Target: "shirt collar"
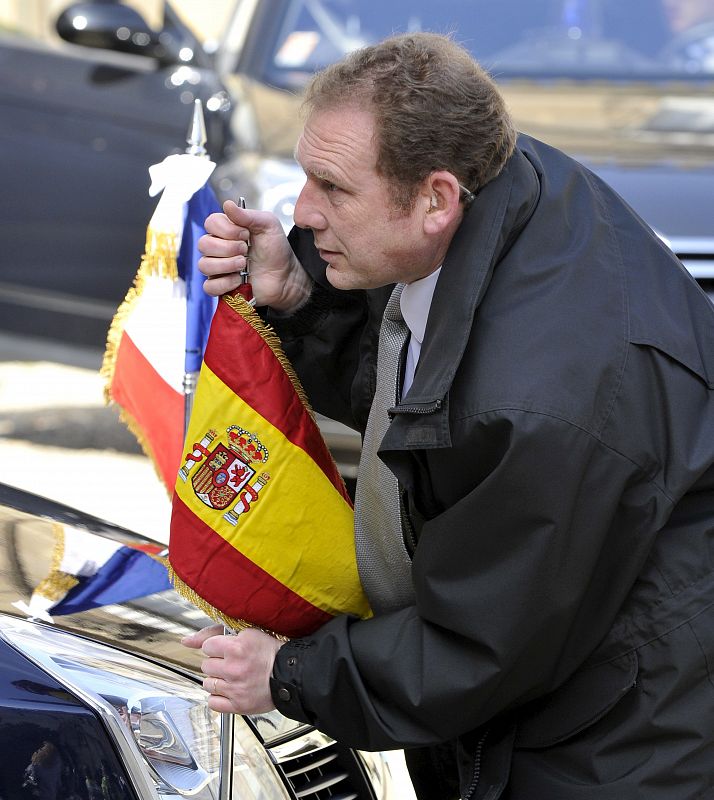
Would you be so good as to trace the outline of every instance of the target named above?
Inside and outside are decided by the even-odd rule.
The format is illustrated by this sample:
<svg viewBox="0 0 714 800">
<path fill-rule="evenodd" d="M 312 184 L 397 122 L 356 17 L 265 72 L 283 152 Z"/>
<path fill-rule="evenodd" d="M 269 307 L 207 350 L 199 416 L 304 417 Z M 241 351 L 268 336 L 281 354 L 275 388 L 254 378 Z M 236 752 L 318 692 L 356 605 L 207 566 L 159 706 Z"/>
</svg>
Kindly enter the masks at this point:
<svg viewBox="0 0 714 800">
<path fill-rule="evenodd" d="M 400 308 L 404 319 L 410 331 L 412 337 L 421 344 L 423 342 L 427 320 L 432 299 L 441 268 L 439 268 L 426 277 L 405 285 L 400 297 Z"/>
</svg>

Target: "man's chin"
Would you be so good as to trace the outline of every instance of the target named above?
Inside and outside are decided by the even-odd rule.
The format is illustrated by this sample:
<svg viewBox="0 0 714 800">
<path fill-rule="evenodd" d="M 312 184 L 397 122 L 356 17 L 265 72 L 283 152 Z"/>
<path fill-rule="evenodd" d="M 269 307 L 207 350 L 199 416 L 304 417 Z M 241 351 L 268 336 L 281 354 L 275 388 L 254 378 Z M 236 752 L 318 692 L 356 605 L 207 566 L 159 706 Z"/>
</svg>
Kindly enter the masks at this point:
<svg viewBox="0 0 714 800">
<path fill-rule="evenodd" d="M 328 263 L 325 274 L 328 281 L 335 289 L 347 289 L 362 288 L 354 285 L 349 279 L 349 273 L 346 273 L 337 269 L 332 265 Z"/>
<path fill-rule="evenodd" d="M 390 285 L 397 279 L 387 276 L 385 276 L 379 279 L 375 276 L 371 276 L 373 280 L 368 280 L 366 274 L 348 270 L 338 269 L 328 263 L 326 270 L 325 275 L 332 287 L 341 290 L 362 290 L 375 289 L 386 285 Z"/>
</svg>

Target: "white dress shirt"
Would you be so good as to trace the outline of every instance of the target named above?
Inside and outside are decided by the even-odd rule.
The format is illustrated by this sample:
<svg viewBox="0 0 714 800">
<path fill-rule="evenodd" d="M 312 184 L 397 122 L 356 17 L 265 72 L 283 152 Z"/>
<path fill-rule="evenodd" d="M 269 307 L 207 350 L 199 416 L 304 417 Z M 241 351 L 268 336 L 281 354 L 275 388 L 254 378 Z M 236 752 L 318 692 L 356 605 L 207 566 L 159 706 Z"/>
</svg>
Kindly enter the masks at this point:
<svg viewBox="0 0 714 800">
<path fill-rule="evenodd" d="M 424 278 L 404 286 L 400 299 L 400 307 L 404 320 L 410 331 L 410 337 L 408 346 L 402 390 L 402 397 L 407 393 L 412 383 L 415 371 L 419 358 L 430 308 L 435 288 L 441 269 L 440 267 L 432 273 Z"/>
</svg>

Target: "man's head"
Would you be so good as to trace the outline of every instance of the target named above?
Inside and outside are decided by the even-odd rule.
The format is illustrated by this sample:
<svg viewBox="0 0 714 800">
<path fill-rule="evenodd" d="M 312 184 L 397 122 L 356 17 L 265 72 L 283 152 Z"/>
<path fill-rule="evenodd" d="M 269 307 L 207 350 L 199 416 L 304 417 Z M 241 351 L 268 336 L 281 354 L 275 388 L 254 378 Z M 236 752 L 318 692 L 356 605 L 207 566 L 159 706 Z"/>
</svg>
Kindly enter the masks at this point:
<svg viewBox="0 0 714 800">
<path fill-rule="evenodd" d="M 499 174 L 515 145 L 515 132 L 501 98 L 490 78 L 464 50 L 447 38 L 432 34 L 401 35 L 355 52 L 316 76 L 307 90 L 305 127 L 296 147 L 296 157 L 308 177 L 295 206 L 295 225 L 313 230 L 317 249 L 328 264 L 327 277 L 338 289 L 371 288 L 395 282 L 411 282 L 430 274 L 442 263 L 451 240 L 462 219 L 468 193 L 475 192 Z"/>
<path fill-rule="evenodd" d="M 390 181 L 398 206 L 409 208 L 419 184 L 432 171 L 447 170 L 453 173 L 464 187 L 475 193 L 499 173 L 515 146 L 516 133 L 501 96 L 493 81 L 468 52 L 446 36 L 428 33 L 417 33 L 391 37 L 377 44 L 355 51 L 315 76 L 306 92 L 304 107 L 308 114 L 324 109 L 338 109 L 349 103 L 371 111 L 375 119 L 378 173 Z"/>
</svg>

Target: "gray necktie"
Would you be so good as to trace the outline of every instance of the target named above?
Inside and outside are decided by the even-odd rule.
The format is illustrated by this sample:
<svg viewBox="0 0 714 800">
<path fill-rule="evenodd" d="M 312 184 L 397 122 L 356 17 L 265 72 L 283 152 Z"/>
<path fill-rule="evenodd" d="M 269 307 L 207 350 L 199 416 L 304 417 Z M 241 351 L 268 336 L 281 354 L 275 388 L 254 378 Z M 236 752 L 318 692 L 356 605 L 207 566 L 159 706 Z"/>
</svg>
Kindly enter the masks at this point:
<svg viewBox="0 0 714 800">
<path fill-rule="evenodd" d="M 405 546 L 399 486 L 395 477 L 377 455 L 378 448 L 390 424 L 388 409 L 393 407 L 398 400 L 400 377 L 400 358 L 409 336 L 409 330 L 402 316 L 399 301 L 404 284 L 397 283 L 386 306 L 379 336 L 376 389 L 365 432 L 357 479 L 355 505 L 355 542 L 357 562 L 362 585 L 374 611 L 378 613 L 404 607 L 413 603 L 414 595 L 411 574 L 411 559 Z"/>
</svg>

